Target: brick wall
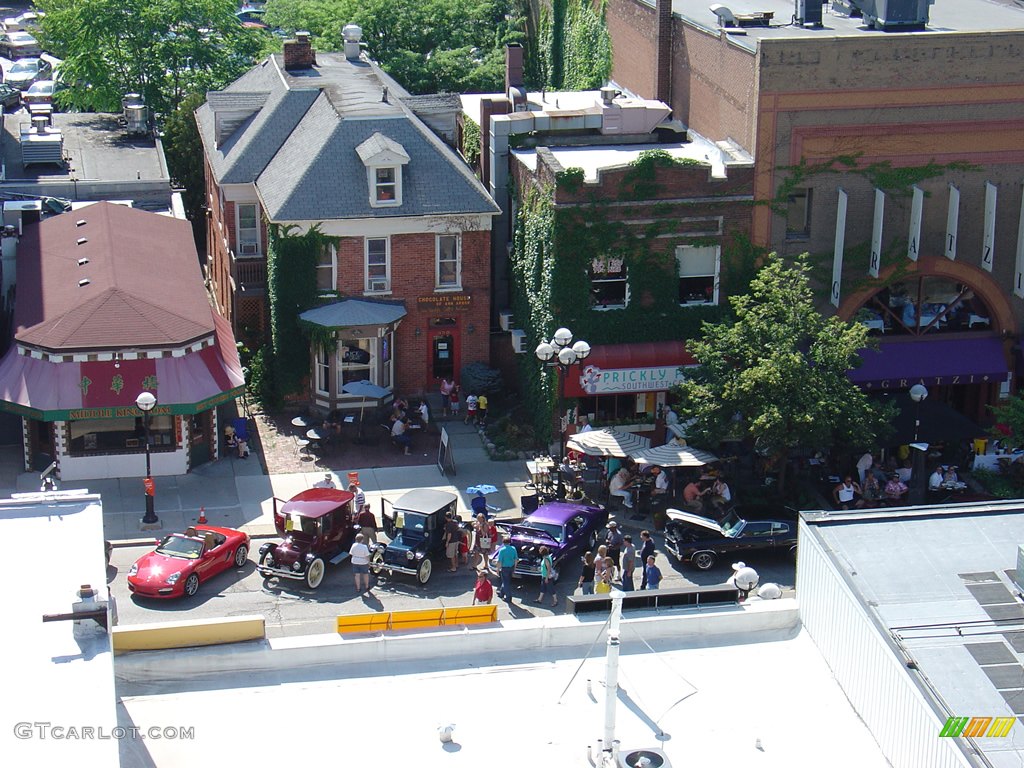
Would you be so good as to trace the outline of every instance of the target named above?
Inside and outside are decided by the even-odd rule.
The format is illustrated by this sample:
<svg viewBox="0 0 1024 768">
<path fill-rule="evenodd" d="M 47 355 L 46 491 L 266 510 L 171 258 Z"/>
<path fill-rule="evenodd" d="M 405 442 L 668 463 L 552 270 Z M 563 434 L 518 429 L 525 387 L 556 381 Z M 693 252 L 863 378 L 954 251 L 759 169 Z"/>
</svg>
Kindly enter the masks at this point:
<svg viewBox="0 0 1024 768">
<path fill-rule="evenodd" d="M 456 343 L 456 376 L 461 367 L 472 362 L 489 362 L 490 231 L 461 233 L 462 261 L 462 291 L 435 293 L 436 237 L 434 233 L 391 235 L 391 295 L 383 298 L 404 301 L 407 314 L 398 329 L 395 340 L 395 388 L 400 393 L 415 396 L 436 390 L 439 382 L 432 375 L 432 338 L 436 332 L 451 333 Z M 364 238 L 341 238 L 338 250 L 339 293 L 357 298 L 363 295 L 365 270 Z M 446 309 L 436 306 L 432 301 L 469 296 L 469 308 Z M 437 318 L 456 318 L 456 325 L 441 329 L 431 323 Z"/>
<path fill-rule="evenodd" d="M 657 57 L 657 20 L 655 8 L 639 0 L 609 0 L 606 7 L 605 18 L 613 46 L 613 62 L 611 78 L 619 85 L 644 98 L 655 98 L 655 64 Z"/>
</svg>

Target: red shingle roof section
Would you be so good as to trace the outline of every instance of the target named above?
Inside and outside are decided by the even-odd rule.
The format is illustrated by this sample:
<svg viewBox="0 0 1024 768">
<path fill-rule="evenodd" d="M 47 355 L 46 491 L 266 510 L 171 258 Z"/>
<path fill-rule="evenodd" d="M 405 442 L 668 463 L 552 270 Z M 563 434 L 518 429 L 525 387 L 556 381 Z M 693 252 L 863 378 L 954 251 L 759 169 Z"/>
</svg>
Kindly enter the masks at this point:
<svg viewBox="0 0 1024 768">
<path fill-rule="evenodd" d="M 18 275 L 14 319 L 18 342 L 50 350 L 79 350 L 142 347 L 176 347 L 209 335 L 214 331 L 213 313 L 206 296 L 190 224 L 186 221 L 104 202 L 49 218 L 26 230 L 18 249 L 17 263 Z"/>
</svg>

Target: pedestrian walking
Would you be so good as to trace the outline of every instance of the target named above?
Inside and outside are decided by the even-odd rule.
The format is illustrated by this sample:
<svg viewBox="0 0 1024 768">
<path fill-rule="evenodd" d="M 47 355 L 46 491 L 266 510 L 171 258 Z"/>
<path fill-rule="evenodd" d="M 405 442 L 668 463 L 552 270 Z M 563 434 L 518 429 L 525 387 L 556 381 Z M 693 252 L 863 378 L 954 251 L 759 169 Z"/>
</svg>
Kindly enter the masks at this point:
<svg viewBox="0 0 1024 768">
<path fill-rule="evenodd" d="M 452 388 L 449 394 L 449 403 L 451 415 L 456 418 L 458 417 L 460 405 L 460 387 L 457 383 L 453 383 Z"/>
<path fill-rule="evenodd" d="M 446 556 L 449 560 L 449 572 L 454 573 L 458 570 L 460 551 L 460 546 L 462 539 L 459 524 L 452 513 L 448 512 L 446 516 L 444 535 L 444 539 L 446 550 Z"/>
<path fill-rule="evenodd" d="M 657 590 L 662 578 L 662 574 L 656 563 L 656 557 L 653 555 L 647 558 L 647 563 L 645 570 L 646 590 Z"/>
<path fill-rule="evenodd" d="M 478 396 L 477 409 L 477 422 L 478 426 L 483 427 L 486 425 L 486 420 L 488 408 L 488 399 L 485 394 L 481 394 Z"/>
<path fill-rule="evenodd" d="M 641 573 L 641 581 L 640 590 L 646 589 L 647 584 L 646 565 L 648 558 L 655 554 L 655 546 L 650 531 L 644 529 L 641 533 L 641 545 L 638 557 Z"/>
<path fill-rule="evenodd" d="M 369 506 L 364 504 L 362 509 L 357 516 L 357 524 L 367 544 L 372 543 L 375 547 L 377 543 L 376 531 L 377 533 L 377 521 Z"/>
<path fill-rule="evenodd" d="M 617 521 L 612 520 L 607 525 L 607 531 L 605 539 L 605 543 L 607 547 L 607 557 L 611 558 L 617 569 L 620 565 L 620 553 L 624 538 L 619 530 Z"/>
<path fill-rule="evenodd" d="M 442 380 L 440 387 L 440 391 L 442 404 L 442 416 L 447 417 L 450 413 L 450 406 L 451 394 L 455 385 L 454 381 L 444 377 Z"/>
<path fill-rule="evenodd" d="M 477 574 L 477 580 L 474 589 L 473 605 L 480 604 L 490 604 L 493 598 L 493 587 L 487 575 L 486 570 L 480 569 Z"/>
<path fill-rule="evenodd" d="M 366 544 L 363 534 L 360 533 L 355 535 L 355 541 L 350 548 L 349 553 L 352 563 L 352 568 L 356 589 L 362 594 L 370 591 L 369 578 L 369 570 L 370 552 L 369 548 Z"/>
<path fill-rule="evenodd" d="M 329 472 L 324 474 L 324 478 L 316 483 L 315 482 L 313 488 L 328 488 L 332 489 L 337 488 L 333 478 L 332 474 Z"/>
<path fill-rule="evenodd" d="M 466 415 L 464 419 L 465 424 L 475 423 L 477 418 L 478 396 L 471 394 L 466 397 Z"/>
<path fill-rule="evenodd" d="M 545 595 L 550 595 L 552 607 L 557 607 L 557 597 L 555 593 L 555 570 L 548 546 L 541 546 L 539 552 L 541 557 L 540 566 L 540 593 L 535 602 L 542 603 Z"/>
<path fill-rule="evenodd" d="M 633 544 L 632 535 L 625 535 L 623 547 L 621 553 L 621 587 L 623 591 L 634 591 L 633 573 L 635 568 L 636 548 Z"/>
<path fill-rule="evenodd" d="M 583 595 L 591 595 L 594 593 L 595 571 L 595 562 L 593 553 L 587 552 L 583 558 L 583 566 L 578 585 Z"/>
<path fill-rule="evenodd" d="M 512 596 L 512 576 L 515 568 L 518 562 L 518 552 L 511 543 L 511 537 L 506 534 L 503 538 L 503 546 L 498 550 L 497 557 L 500 573 L 501 582 L 499 590 L 499 596 L 507 602 L 511 604 Z"/>
<path fill-rule="evenodd" d="M 353 501 L 355 514 L 358 515 L 366 505 L 366 501 L 365 494 L 359 486 L 359 485 L 353 482 L 348 485 L 348 491 L 354 495 L 354 499 Z"/>
<path fill-rule="evenodd" d="M 603 566 L 599 577 L 595 576 L 597 580 L 595 584 L 595 594 L 606 594 L 610 593 L 616 574 L 614 563 L 610 557 L 604 557 Z"/>
</svg>

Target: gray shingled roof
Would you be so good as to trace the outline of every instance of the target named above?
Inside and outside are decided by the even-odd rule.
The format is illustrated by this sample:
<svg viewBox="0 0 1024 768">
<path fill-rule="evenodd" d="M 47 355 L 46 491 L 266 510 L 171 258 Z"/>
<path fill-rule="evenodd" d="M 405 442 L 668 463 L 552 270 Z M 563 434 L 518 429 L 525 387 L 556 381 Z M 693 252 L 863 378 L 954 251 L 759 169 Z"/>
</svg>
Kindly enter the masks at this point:
<svg viewBox="0 0 1024 768">
<path fill-rule="evenodd" d="M 301 320 L 328 328 L 341 328 L 361 326 L 378 326 L 390 324 L 406 316 L 407 312 L 401 304 L 366 301 L 357 299 L 345 299 L 338 302 L 307 310 L 299 315 Z"/>
<path fill-rule="evenodd" d="M 323 220 L 374 217 L 396 217 L 462 213 L 490 213 L 498 211 L 479 183 L 460 167 L 461 161 L 434 146 L 421 127 L 407 117 L 369 120 L 337 120 L 330 105 L 320 99 L 256 181 L 267 214 L 272 221 Z M 355 149 L 377 131 L 400 144 L 411 158 L 407 165 L 401 166 L 402 184 L 402 205 L 388 208 L 372 208 L 366 170 Z"/>
<path fill-rule="evenodd" d="M 269 95 L 269 91 L 253 92 L 216 91 L 207 93 L 207 102 L 213 109 L 244 110 L 256 110 L 261 108 L 265 103 Z"/>
<path fill-rule="evenodd" d="M 395 98 L 381 102 L 382 87 L 392 82 L 371 63 L 347 61 L 343 56 L 320 53 L 316 69 L 285 73 L 279 56 L 268 58 L 213 97 L 213 103 L 223 102 L 238 110 L 252 104 L 255 95 L 269 93 L 263 106 L 240 125 L 220 147 L 216 146 L 215 120 L 210 101 L 196 112 L 206 153 L 218 184 L 255 183 L 269 220 L 276 222 L 450 214 L 494 214 L 500 211 L 463 161 L 416 117 L 408 113 Z M 396 142 L 410 156 L 410 163 L 402 168 L 402 205 L 385 208 L 371 208 L 366 169 L 355 149 L 379 132 L 383 143 Z"/>
</svg>

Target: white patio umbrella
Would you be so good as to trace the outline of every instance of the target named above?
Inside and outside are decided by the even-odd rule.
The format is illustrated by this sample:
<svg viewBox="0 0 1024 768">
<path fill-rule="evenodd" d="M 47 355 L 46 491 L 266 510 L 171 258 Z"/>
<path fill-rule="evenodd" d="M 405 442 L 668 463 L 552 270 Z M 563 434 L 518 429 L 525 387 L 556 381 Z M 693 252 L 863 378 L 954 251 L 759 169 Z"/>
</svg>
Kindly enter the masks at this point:
<svg viewBox="0 0 1024 768">
<path fill-rule="evenodd" d="M 700 467 L 718 461 L 718 457 L 708 452 L 690 447 L 680 447 L 669 445 L 664 445 L 657 447 L 632 452 L 628 455 L 639 464 L 647 464 L 668 467 Z"/>
<path fill-rule="evenodd" d="M 568 448 L 590 456 L 611 457 L 625 458 L 633 452 L 649 448 L 651 442 L 648 438 L 610 428 L 602 428 L 572 435 L 567 442 Z"/>
</svg>

